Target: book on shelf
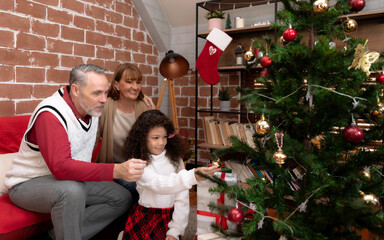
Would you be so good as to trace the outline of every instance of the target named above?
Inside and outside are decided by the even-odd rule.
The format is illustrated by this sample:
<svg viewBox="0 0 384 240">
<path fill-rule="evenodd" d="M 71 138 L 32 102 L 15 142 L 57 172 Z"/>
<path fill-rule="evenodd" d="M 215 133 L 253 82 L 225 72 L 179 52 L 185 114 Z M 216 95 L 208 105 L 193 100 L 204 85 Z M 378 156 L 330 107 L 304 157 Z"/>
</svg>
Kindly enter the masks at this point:
<svg viewBox="0 0 384 240">
<path fill-rule="evenodd" d="M 213 144 L 212 137 L 209 124 L 209 121 L 214 119 L 214 116 L 206 116 L 208 117 L 203 117 L 203 129 L 206 143 L 211 144 Z"/>
<path fill-rule="evenodd" d="M 233 123 L 229 126 L 231 126 L 233 133 L 234 136 L 241 140 L 241 137 L 239 129 L 239 123 Z"/>
<path fill-rule="evenodd" d="M 215 119 L 213 119 L 209 121 L 209 128 L 212 138 L 212 144 L 216 145 L 220 145 L 219 142 L 219 138 L 217 126 L 217 120 Z"/>
<path fill-rule="evenodd" d="M 203 124 L 204 138 L 206 143 L 219 146 L 228 146 L 228 147 L 232 145 L 229 139 L 230 136 L 234 136 L 254 149 L 255 146 L 253 137 L 255 133 L 254 129 L 253 124 L 247 123 L 240 123 L 232 121 L 225 121 L 216 119 L 214 116 L 203 117 Z"/>
<path fill-rule="evenodd" d="M 225 161 L 225 163 L 226 167 L 231 168 L 233 173 L 236 173 L 238 177 L 238 180 L 245 183 L 248 178 L 252 178 L 255 177 L 254 173 L 249 169 L 247 165 L 239 163 L 232 161 Z"/>
<path fill-rule="evenodd" d="M 228 136 L 229 137 L 227 130 L 225 126 L 226 121 L 220 121 L 219 123 L 219 127 L 222 141 L 224 146 L 229 146 Z"/>
<path fill-rule="evenodd" d="M 216 130 L 215 135 L 217 142 L 216 146 L 217 145 L 221 146 L 224 145 L 223 143 L 222 132 L 220 125 L 220 123 L 217 119 L 215 122 L 215 126 Z"/>
<path fill-rule="evenodd" d="M 229 139 L 229 137 L 234 135 L 232 128 L 231 129 L 230 124 L 232 122 L 228 121 L 225 121 L 223 125 L 224 125 L 225 130 L 227 133 L 228 137 Z M 231 145 L 231 144 L 228 140 L 228 144 Z"/>
<path fill-rule="evenodd" d="M 300 189 L 301 187 L 301 181 L 306 171 L 298 162 L 291 158 L 288 158 L 285 163 L 286 169 L 289 173 L 291 177 L 291 179 L 288 183 L 292 190 L 295 191 Z"/>
<path fill-rule="evenodd" d="M 273 176 L 268 170 L 264 170 L 258 169 L 252 164 L 251 163 L 246 165 L 232 161 L 225 161 L 225 166 L 233 170 L 232 171 L 232 172 L 237 174 L 238 178 L 238 181 L 241 182 L 245 183 L 246 182 L 248 178 L 252 178 L 256 177 L 264 180 L 268 180 L 269 182 L 273 183 Z"/>
<path fill-rule="evenodd" d="M 253 167 L 253 164 L 249 163 L 248 165 L 247 163 L 247 166 L 250 170 L 254 176 L 262 179 L 265 179 L 265 177 L 263 173 L 258 169 Z"/>
</svg>

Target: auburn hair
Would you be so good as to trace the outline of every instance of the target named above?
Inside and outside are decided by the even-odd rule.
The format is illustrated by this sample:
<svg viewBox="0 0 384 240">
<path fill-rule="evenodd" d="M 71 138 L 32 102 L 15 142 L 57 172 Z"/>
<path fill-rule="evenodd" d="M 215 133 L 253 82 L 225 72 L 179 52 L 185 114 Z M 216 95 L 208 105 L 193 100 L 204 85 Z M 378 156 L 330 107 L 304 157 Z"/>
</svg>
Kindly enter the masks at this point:
<svg viewBox="0 0 384 240">
<path fill-rule="evenodd" d="M 119 82 L 126 79 L 122 79 L 122 78 L 125 72 L 125 77 L 131 80 L 136 81 L 142 81 L 142 74 L 140 70 L 134 65 L 130 63 L 123 63 L 119 65 L 118 65 L 114 73 L 114 75 L 111 84 L 110 84 L 108 96 L 112 98 L 112 99 L 116 101 L 120 98 L 120 94 L 115 85 L 114 82 Z M 144 98 L 144 94 L 141 90 L 137 99 L 137 100 L 141 100 Z"/>
</svg>

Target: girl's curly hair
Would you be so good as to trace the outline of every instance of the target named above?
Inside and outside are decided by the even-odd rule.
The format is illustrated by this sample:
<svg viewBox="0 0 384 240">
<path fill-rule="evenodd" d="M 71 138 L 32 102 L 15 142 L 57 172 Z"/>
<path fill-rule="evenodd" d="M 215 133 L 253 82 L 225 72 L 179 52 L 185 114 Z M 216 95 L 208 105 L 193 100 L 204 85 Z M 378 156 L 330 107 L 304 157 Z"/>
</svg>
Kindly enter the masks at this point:
<svg viewBox="0 0 384 240">
<path fill-rule="evenodd" d="M 140 115 L 133 125 L 126 140 L 125 145 L 125 150 L 127 159 L 134 158 L 150 161 L 150 153 L 147 147 L 147 138 L 149 131 L 155 127 L 164 127 L 166 131 L 168 136 L 167 143 L 165 147 L 166 151 L 166 155 L 174 166 L 178 167 L 180 159 L 183 157 L 186 151 L 186 146 L 179 135 L 175 135 L 175 131 L 174 126 L 171 120 L 159 110 L 148 110 Z"/>
</svg>

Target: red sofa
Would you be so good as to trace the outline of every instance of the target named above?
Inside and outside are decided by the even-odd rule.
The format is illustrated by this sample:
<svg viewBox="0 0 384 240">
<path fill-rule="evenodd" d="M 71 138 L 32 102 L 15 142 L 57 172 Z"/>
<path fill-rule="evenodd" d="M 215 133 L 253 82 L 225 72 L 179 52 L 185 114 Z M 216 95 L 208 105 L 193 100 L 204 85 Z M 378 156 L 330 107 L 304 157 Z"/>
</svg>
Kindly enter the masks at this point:
<svg viewBox="0 0 384 240">
<path fill-rule="evenodd" d="M 53 227 L 50 218 L 50 214 L 43 214 L 24 210 L 14 205 L 11 201 L 7 193 L 3 193 L 6 189 L 3 184 L 5 172 L 7 172 L 11 164 L 12 159 L 17 153 L 23 136 L 26 130 L 30 116 L 22 116 L 0 117 L 0 240 L 25 240 L 39 235 L 48 231 Z M 127 216 L 125 215 L 117 219 L 106 228 L 94 237 L 91 239 L 93 240 L 116 239 L 118 234 L 124 227 Z M 101 145 L 100 141 L 93 153 L 92 160 L 93 162 L 95 160 Z"/>
<path fill-rule="evenodd" d="M 24 240 L 47 231 L 53 227 L 50 219 L 50 214 L 44 214 L 27 211 L 20 208 L 12 204 L 8 194 L 0 195 L 0 240 Z M 2 186 L 1 186 L 4 190 L 3 182 L 4 174 L 10 166 L 10 162 L 12 158 L 18 150 L 22 138 L 27 126 L 30 116 L 14 116 L 12 117 L 0 117 L 0 167 L 2 172 L 0 182 Z"/>
</svg>

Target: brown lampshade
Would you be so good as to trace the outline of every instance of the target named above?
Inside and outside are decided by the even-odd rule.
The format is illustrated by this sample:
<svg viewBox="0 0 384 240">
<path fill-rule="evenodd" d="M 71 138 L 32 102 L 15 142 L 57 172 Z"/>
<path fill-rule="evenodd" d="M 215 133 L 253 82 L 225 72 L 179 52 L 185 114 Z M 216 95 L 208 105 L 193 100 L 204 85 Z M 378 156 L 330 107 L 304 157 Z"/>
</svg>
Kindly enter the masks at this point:
<svg viewBox="0 0 384 240">
<path fill-rule="evenodd" d="M 189 68 L 189 64 L 187 60 L 182 56 L 179 54 L 175 53 L 171 50 L 169 50 L 166 54 L 164 58 L 162 60 L 160 64 L 160 72 L 163 77 L 170 79 L 178 78 L 183 76 L 188 72 Z"/>
</svg>

